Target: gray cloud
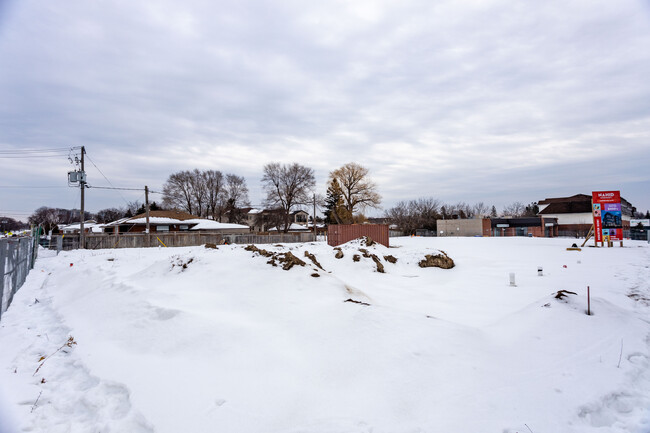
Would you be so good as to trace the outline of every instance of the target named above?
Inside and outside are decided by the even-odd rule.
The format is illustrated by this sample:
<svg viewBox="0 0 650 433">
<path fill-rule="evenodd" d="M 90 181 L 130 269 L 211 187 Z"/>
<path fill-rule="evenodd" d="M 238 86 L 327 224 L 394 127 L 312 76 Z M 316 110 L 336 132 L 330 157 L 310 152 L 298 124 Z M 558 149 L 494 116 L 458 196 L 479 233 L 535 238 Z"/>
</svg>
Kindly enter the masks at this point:
<svg viewBox="0 0 650 433">
<path fill-rule="evenodd" d="M 29 0 L 8 2 L 0 12 L 0 58 L 11 60 L 0 72 L 0 148 L 5 149 L 87 145 L 90 156 L 114 184 L 159 187 L 172 171 L 189 168 L 214 168 L 246 175 L 255 203 L 261 199 L 259 181 L 264 163 L 297 161 L 315 168 L 321 192 L 329 170 L 353 160 L 369 166 L 388 207 L 398 200 L 433 195 L 447 201 L 483 201 L 499 205 L 600 189 L 622 189 L 623 196 L 642 209 L 650 208 L 647 187 L 650 183 L 648 142 L 650 127 L 650 15 L 647 3 L 629 1 L 516 3 L 503 1 L 477 2 L 322 2 L 316 5 L 293 1 L 266 3 L 253 0 L 233 3 L 199 1 L 144 4 L 114 0 L 100 3 L 59 2 L 49 5 Z M 0 185 L 65 185 L 66 161 L 1 160 Z M 68 206 L 56 195 L 17 195 L 13 189 L 1 189 L 3 209 L 30 211 L 42 204 Z M 95 191 L 88 200 L 92 210 L 123 204 L 123 197 Z M 95 172 L 92 182 L 105 183 Z M 16 182 L 19 173 L 31 175 Z"/>
</svg>

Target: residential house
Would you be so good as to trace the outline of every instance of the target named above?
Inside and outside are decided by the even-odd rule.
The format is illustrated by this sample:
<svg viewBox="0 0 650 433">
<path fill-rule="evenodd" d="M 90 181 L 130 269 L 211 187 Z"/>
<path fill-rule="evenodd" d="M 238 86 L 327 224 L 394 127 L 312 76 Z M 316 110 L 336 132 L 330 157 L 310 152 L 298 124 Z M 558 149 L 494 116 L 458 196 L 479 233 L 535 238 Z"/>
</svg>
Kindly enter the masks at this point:
<svg viewBox="0 0 650 433">
<path fill-rule="evenodd" d="M 245 225 L 222 223 L 211 220 L 203 219 L 183 211 L 172 210 L 149 211 L 149 223 L 151 233 L 183 232 L 194 231 L 203 231 L 216 232 L 226 234 L 244 234 L 250 232 L 249 227 Z M 125 218 L 103 225 L 105 233 L 140 233 L 146 231 L 146 214 L 143 213 L 130 218 Z"/>
<path fill-rule="evenodd" d="M 97 223 L 95 220 L 88 220 L 84 222 L 84 233 L 102 233 L 102 225 Z M 81 230 L 81 223 L 74 223 L 72 224 L 60 226 L 58 230 L 64 234 L 79 234 Z"/>
<path fill-rule="evenodd" d="M 282 209 L 276 208 L 274 209 L 252 209 L 248 211 L 246 219 L 247 223 L 253 232 L 268 232 L 284 225 L 284 213 Z M 298 210 L 290 213 L 290 231 L 310 231 L 307 228 L 310 218 L 308 213 L 303 210 Z"/>
</svg>

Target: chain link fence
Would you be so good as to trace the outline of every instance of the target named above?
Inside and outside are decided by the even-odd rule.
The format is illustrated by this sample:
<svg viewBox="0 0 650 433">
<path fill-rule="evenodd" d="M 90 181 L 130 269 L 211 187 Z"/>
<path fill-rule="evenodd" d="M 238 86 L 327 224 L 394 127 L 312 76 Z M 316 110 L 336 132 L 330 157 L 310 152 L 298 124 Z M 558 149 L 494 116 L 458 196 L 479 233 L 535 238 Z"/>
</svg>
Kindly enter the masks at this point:
<svg viewBox="0 0 650 433">
<path fill-rule="evenodd" d="M 29 272 L 33 267 L 37 256 L 38 248 L 35 247 L 35 238 L 31 237 L 20 237 L 18 238 L 0 238 L 0 275 L 2 278 L 2 285 L 0 288 L 0 319 L 11 303 L 15 294 L 24 283 Z"/>
</svg>

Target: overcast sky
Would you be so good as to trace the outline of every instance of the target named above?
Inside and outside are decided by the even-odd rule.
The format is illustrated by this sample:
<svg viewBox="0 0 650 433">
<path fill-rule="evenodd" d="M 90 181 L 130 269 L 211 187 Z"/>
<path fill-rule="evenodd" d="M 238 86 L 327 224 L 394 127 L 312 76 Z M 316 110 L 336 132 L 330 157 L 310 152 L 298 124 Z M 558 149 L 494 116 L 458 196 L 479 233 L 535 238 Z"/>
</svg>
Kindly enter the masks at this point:
<svg viewBox="0 0 650 433">
<path fill-rule="evenodd" d="M 66 173 L 73 168 L 65 153 L 22 153 L 29 158 L 7 158 L 12 150 L 86 147 L 90 161 L 86 166 L 90 185 L 160 189 L 170 173 L 186 169 L 214 169 L 246 176 L 253 205 L 261 202 L 262 167 L 269 162 L 298 162 L 316 170 L 318 192 L 325 194 L 328 172 L 352 160 L 368 167 L 388 209 L 400 200 L 431 196 L 447 202 L 484 202 L 501 207 L 514 201 L 527 202 L 600 190 L 617 190 L 640 210 L 650 209 L 650 2 L 646 1 L 379 1 L 175 1 L 136 2 L 128 0 L 70 1 L 0 0 L 0 214 L 25 218 L 40 206 L 79 208 L 79 190 L 67 186 Z M 141 192 L 89 190 L 85 207 L 90 211 L 125 205 L 125 201 L 144 200 Z"/>
</svg>

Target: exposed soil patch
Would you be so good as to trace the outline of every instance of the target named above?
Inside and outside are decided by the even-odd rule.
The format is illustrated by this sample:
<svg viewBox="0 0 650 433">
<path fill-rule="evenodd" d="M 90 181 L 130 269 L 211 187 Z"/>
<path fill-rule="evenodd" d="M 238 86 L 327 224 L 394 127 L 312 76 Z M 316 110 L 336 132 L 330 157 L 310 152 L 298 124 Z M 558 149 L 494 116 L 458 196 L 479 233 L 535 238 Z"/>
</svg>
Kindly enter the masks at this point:
<svg viewBox="0 0 650 433">
<path fill-rule="evenodd" d="M 560 290 L 556 293 L 555 298 L 561 300 L 567 297 L 568 297 L 569 294 L 576 295 L 578 294 L 575 292 L 570 291 L 566 290 Z"/>
<path fill-rule="evenodd" d="M 205 246 L 206 249 L 218 249 L 217 245 L 213 243 L 206 243 Z"/>
<path fill-rule="evenodd" d="M 186 261 L 185 261 L 180 257 L 176 257 L 176 261 L 172 263 L 172 269 L 175 267 L 179 267 L 181 268 L 181 272 L 187 269 L 188 265 L 193 262 L 194 258 L 190 258 Z"/>
<path fill-rule="evenodd" d="M 443 251 L 440 250 L 441 254 L 433 255 L 425 255 L 425 258 L 418 263 L 419 266 L 423 268 L 432 267 L 438 267 L 444 269 L 452 269 L 455 265 L 454 261 Z"/>
<path fill-rule="evenodd" d="M 336 259 L 340 259 L 344 257 L 344 254 L 340 247 L 336 247 L 333 249 L 338 251 L 335 253 L 335 257 Z"/>
<path fill-rule="evenodd" d="M 282 270 L 287 270 L 291 269 L 294 265 L 305 266 L 306 264 L 305 262 L 298 258 L 290 252 L 284 253 L 278 253 L 273 256 L 269 262 L 271 264 L 276 266 L 275 261 L 279 262 L 282 266 Z"/>
<path fill-rule="evenodd" d="M 397 258 L 391 255 L 386 255 L 385 257 L 384 255 L 384 260 L 385 260 L 390 263 L 395 264 L 397 262 Z"/>
<path fill-rule="evenodd" d="M 254 245 L 248 245 L 245 250 L 254 252 L 265 257 L 269 257 L 271 259 L 266 263 L 274 266 L 278 266 L 278 264 L 282 264 L 282 269 L 287 270 L 291 269 L 294 265 L 305 266 L 306 264 L 304 261 L 298 258 L 290 252 L 280 253 L 275 253 L 259 248 Z"/>
<path fill-rule="evenodd" d="M 359 248 L 358 250 L 362 253 L 363 257 L 367 258 L 371 258 L 375 263 L 377 268 L 377 272 L 384 273 L 384 267 L 379 258 L 379 257 L 374 254 L 371 254 L 368 250 L 363 248 Z M 357 262 L 361 260 L 359 255 L 354 255 L 353 257 L 353 261 Z"/>
<path fill-rule="evenodd" d="M 244 248 L 244 249 L 248 251 L 255 252 L 263 256 L 268 257 L 273 257 L 274 253 L 268 251 L 257 247 L 254 245 L 249 245 Z"/>
<path fill-rule="evenodd" d="M 372 259 L 375 263 L 377 268 L 377 272 L 382 273 L 384 273 L 384 267 L 380 260 L 376 255 L 372 254 L 371 257 Z"/>
<path fill-rule="evenodd" d="M 314 265 L 315 265 L 322 270 L 324 270 L 323 268 L 317 260 L 315 256 L 307 251 L 305 251 L 304 256 L 310 259 Z"/>
<path fill-rule="evenodd" d="M 320 277 L 320 273 L 319 275 L 316 271 L 315 273 L 312 273 L 311 276 L 314 277 Z"/>
<path fill-rule="evenodd" d="M 347 302 L 354 303 L 366 306 L 370 306 L 371 304 L 365 302 L 354 300 L 350 298 L 346 300 L 343 302 Z"/>
<path fill-rule="evenodd" d="M 633 300 L 641 303 L 645 305 L 650 305 L 650 298 L 647 297 L 642 295 L 643 294 L 635 293 L 634 292 L 627 295 L 629 298 Z"/>
</svg>

